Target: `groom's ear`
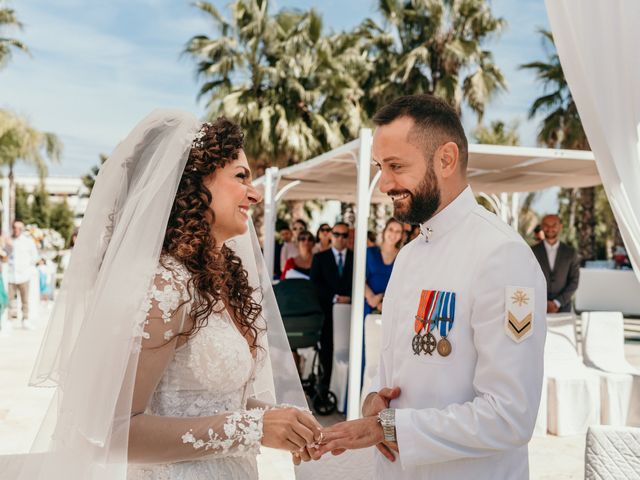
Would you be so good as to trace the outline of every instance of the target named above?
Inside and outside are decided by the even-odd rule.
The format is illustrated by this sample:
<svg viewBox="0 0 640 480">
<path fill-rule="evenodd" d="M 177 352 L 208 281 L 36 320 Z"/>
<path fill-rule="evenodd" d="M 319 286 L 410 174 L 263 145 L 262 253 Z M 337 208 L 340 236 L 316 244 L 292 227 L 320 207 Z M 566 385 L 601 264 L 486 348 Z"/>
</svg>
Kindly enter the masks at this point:
<svg viewBox="0 0 640 480">
<path fill-rule="evenodd" d="M 445 143 L 439 147 L 434 155 L 434 167 L 440 172 L 440 176 L 445 179 L 450 178 L 451 176 L 460 174 L 459 155 L 459 150 L 457 144 L 451 141 Z"/>
</svg>

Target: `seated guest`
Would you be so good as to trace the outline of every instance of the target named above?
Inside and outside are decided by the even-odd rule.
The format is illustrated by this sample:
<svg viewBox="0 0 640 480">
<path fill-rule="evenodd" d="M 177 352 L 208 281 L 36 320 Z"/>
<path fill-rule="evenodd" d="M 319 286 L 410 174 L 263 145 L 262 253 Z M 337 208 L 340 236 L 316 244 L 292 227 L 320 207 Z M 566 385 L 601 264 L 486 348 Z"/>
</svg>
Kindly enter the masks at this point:
<svg viewBox="0 0 640 480">
<path fill-rule="evenodd" d="M 347 242 L 349 234 L 349 227 L 344 221 L 335 224 L 332 230 L 332 248 L 314 255 L 311 268 L 311 279 L 316 285 L 321 306 L 323 310 L 325 319 L 321 335 L 321 342 L 320 360 L 324 373 L 323 383 L 328 386 L 330 381 L 333 358 L 333 303 L 350 303 L 351 299 L 353 268 L 353 252 L 347 249 Z"/>
<path fill-rule="evenodd" d="M 562 224 L 558 215 L 546 215 L 543 219 L 541 224 L 544 235 L 544 240 L 532 247 L 534 253 L 544 274 L 547 285 L 547 313 L 568 312 L 572 310 L 572 298 L 578 287 L 579 277 L 579 263 L 576 251 L 570 246 L 559 241 L 559 236 L 562 229 Z"/>
<path fill-rule="evenodd" d="M 292 235 L 291 241 L 284 243 L 281 250 L 280 259 L 280 264 L 283 269 L 286 262 L 289 258 L 295 257 L 298 253 L 297 242 L 297 238 L 300 232 L 307 230 L 306 222 L 300 219 L 293 222 L 291 227 Z"/>
<path fill-rule="evenodd" d="M 331 248 L 331 232 L 332 230 L 328 223 L 324 223 L 320 225 L 317 231 L 316 240 L 316 244 L 314 245 L 313 252 L 315 254 L 327 250 Z"/>
<path fill-rule="evenodd" d="M 281 280 L 292 278 L 299 278 L 310 279 L 310 274 L 313 255 L 312 251 L 315 241 L 313 235 L 309 232 L 305 230 L 298 235 L 297 248 L 298 246 L 298 255 L 287 260 L 282 270 Z"/>
<path fill-rule="evenodd" d="M 374 246 L 367 249 L 365 282 L 365 306 L 364 308 L 365 316 L 375 311 L 380 312 L 382 307 L 384 293 L 390 278 L 394 262 L 402 244 L 403 232 L 403 224 L 393 218 L 388 220 L 382 233 L 382 242 L 380 247 Z"/>
</svg>

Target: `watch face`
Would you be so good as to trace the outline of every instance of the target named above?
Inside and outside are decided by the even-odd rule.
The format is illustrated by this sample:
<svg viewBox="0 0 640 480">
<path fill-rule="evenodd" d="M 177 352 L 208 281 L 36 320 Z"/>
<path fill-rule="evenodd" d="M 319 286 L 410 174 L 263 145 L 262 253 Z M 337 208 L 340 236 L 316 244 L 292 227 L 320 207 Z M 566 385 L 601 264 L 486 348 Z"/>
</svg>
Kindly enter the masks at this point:
<svg viewBox="0 0 640 480">
<path fill-rule="evenodd" d="M 393 422 L 394 418 L 394 412 L 390 409 L 385 409 L 380 412 L 380 419 L 381 423 L 386 424 Z"/>
</svg>

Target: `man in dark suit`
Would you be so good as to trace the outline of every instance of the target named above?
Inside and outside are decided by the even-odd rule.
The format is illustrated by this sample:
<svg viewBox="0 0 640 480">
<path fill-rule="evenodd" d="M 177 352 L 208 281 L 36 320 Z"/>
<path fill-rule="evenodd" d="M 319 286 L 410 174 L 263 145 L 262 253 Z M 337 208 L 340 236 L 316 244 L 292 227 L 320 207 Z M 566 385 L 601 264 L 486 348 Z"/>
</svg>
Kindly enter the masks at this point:
<svg viewBox="0 0 640 480">
<path fill-rule="evenodd" d="M 325 319 L 322 330 L 320 360 L 324 373 L 323 383 L 328 387 L 331 375 L 333 356 L 333 303 L 351 303 L 353 265 L 353 252 L 346 248 L 350 229 L 346 223 L 340 222 L 335 224 L 332 230 L 332 247 L 322 252 L 316 253 L 313 257 L 310 276 L 317 288 Z"/>
<path fill-rule="evenodd" d="M 547 313 L 570 312 L 572 308 L 571 302 L 574 294 L 578 287 L 579 277 L 579 262 L 576 251 L 570 246 L 559 241 L 559 236 L 562 229 L 561 219 L 556 215 L 546 215 L 543 219 L 541 227 L 544 233 L 544 240 L 532 247 L 534 253 L 546 278 L 547 286 Z"/>
</svg>

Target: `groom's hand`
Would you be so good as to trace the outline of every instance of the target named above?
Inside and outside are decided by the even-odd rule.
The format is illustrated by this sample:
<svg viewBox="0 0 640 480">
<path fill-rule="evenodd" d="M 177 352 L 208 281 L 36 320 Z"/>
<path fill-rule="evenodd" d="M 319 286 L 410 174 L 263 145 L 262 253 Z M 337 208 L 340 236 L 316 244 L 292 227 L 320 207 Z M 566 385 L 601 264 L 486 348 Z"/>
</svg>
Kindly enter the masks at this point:
<svg viewBox="0 0 640 480">
<path fill-rule="evenodd" d="M 377 392 L 370 393 L 366 398 L 363 404 L 362 411 L 364 417 L 377 415 L 380 411 L 390 406 L 390 401 L 399 397 L 401 393 L 400 387 L 395 387 L 393 388 L 384 388 Z M 397 443 L 387 442 L 383 442 L 376 445 L 376 448 L 391 462 L 395 461 L 395 456 L 394 452 L 398 452 Z M 343 452 L 335 453 L 333 454 L 338 454 Z"/>
<path fill-rule="evenodd" d="M 399 397 L 401 393 L 400 387 L 395 387 L 393 388 L 383 388 L 378 392 L 373 392 L 368 395 L 363 403 L 362 412 L 363 416 L 367 417 L 368 416 L 377 415 L 382 410 L 390 407 L 390 401 Z"/>
<path fill-rule="evenodd" d="M 384 441 L 382 429 L 375 416 L 369 416 L 361 419 L 339 423 L 323 430 L 323 443 L 311 451 L 312 457 L 317 460 L 323 455 L 328 452 L 334 452 L 334 454 L 338 454 L 347 449 L 360 449 L 376 445 Z"/>
</svg>

